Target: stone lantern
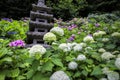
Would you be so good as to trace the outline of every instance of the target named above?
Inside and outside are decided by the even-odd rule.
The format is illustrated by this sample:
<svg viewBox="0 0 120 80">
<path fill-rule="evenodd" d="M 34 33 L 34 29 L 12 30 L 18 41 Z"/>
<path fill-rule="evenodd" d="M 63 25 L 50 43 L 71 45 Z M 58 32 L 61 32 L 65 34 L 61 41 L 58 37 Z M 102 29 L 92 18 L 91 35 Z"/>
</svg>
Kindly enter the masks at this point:
<svg viewBox="0 0 120 80">
<path fill-rule="evenodd" d="M 27 47 L 30 47 L 36 44 L 41 44 L 46 47 L 48 46 L 48 44 L 47 46 L 43 40 L 43 38 L 44 34 L 45 34 L 53 27 L 53 23 L 50 22 L 53 20 L 52 9 L 52 8 L 46 6 L 45 4 L 45 0 L 39 0 L 37 6 L 36 4 L 32 4 L 33 9 L 32 10 L 30 13 L 30 19 L 29 26 L 29 30 L 27 34 L 27 45 L 28 43 Z"/>
</svg>

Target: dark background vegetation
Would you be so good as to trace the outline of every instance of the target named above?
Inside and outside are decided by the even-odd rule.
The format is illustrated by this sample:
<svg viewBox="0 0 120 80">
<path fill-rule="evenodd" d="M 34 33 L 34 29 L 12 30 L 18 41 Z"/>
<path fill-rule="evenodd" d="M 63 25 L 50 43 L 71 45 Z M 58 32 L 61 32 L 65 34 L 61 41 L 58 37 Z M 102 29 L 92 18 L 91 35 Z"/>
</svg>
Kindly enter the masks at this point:
<svg viewBox="0 0 120 80">
<path fill-rule="evenodd" d="M 120 11 L 120 0 L 46 0 L 46 5 L 53 8 L 54 17 L 59 18 L 61 17 L 62 19 L 67 20 L 68 20 L 74 17 L 84 17 L 88 15 L 90 13 L 103 13 L 110 12 L 110 13 L 114 11 Z M 31 4 L 36 3 L 37 3 L 37 0 L 0 0 L 0 18 L 6 17 L 16 19 L 21 19 L 23 17 L 29 17 L 30 9 L 31 11 L 32 7 Z"/>
</svg>

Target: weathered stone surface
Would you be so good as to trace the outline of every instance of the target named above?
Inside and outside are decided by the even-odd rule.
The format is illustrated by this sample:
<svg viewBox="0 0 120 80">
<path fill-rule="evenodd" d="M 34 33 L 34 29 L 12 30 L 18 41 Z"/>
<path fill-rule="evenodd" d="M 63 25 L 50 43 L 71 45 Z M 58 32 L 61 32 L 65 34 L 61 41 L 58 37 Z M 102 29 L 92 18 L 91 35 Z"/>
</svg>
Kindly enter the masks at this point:
<svg viewBox="0 0 120 80">
<path fill-rule="evenodd" d="M 29 31 L 27 33 L 27 43 L 28 43 L 27 47 L 33 46 L 33 45 L 37 44 L 41 44 L 45 47 L 49 47 L 49 45 L 45 44 L 45 42 L 43 40 L 43 36 L 53 27 L 53 23 L 50 23 L 53 18 L 53 15 L 51 14 L 52 8 L 48 7 L 45 5 L 45 1 L 43 0 L 39 0 L 37 5 L 33 4 L 32 7 L 33 5 L 33 9 L 30 13 L 30 18 L 29 27 Z"/>
</svg>

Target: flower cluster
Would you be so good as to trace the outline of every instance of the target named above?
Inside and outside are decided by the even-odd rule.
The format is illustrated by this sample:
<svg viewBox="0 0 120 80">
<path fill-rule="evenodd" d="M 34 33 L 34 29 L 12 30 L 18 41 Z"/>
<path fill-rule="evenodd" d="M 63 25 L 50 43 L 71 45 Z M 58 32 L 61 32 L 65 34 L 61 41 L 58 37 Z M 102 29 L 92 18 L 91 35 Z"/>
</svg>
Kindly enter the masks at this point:
<svg viewBox="0 0 120 80">
<path fill-rule="evenodd" d="M 65 52 L 71 51 L 71 46 L 70 48 L 69 44 L 63 43 L 61 44 L 60 44 L 58 48 L 64 51 Z"/>
<path fill-rule="evenodd" d="M 62 36 L 64 35 L 64 32 L 62 28 L 58 27 L 55 27 L 53 28 L 49 31 L 55 34 L 55 35 Z"/>
<path fill-rule="evenodd" d="M 25 45 L 24 41 L 20 40 L 15 40 L 17 41 L 10 42 L 9 45 L 11 47 L 24 47 Z"/>
<path fill-rule="evenodd" d="M 114 32 L 114 34 L 113 32 L 111 36 L 116 37 L 120 38 L 118 37 L 120 37 L 120 33 L 118 32 Z"/>
<path fill-rule="evenodd" d="M 77 61 L 81 61 L 86 60 L 86 56 L 82 54 L 80 54 L 79 56 L 78 54 Z"/>
<path fill-rule="evenodd" d="M 75 35 L 73 33 L 68 40 L 70 41 L 74 41 L 75 37 Z"/>
<path fill-rule="evenodd" d="M 107 51 L 103 48 L 101 48 L 97 51 L 101 53 L 103 53 Z"/>
<path fill-rule="evenodd" d="M 91 35 L 87 35 L 89 36 L 84 37 L 83 41 L 86 42 L 90 42 L 94 41 L 93 37 Z"/>
<path fill-rule="evenodd" d="M 57 71 L 55 72 L 54 72 L 50 78 L 50 80 L 70 80 L 69 76 L 67 76 L 67 74 L 63 71 Z"/>
<path fill-rule="evenodd" d="M 43 40 L 48 41 L 46 42 L 56 41 L 56 35 L 50 32 L 49 32 L 44 35 Z"/>
<path fill-rule="evenodd" d="M 117 58 L 115 62 L 115 66 L 119 69 L 120 69 L 120 58 Z"/>
<path fill-rule="evenodd" d="M 76 53 L 76 51 L 81 51 L 82 50 L 82 46 L 80 44 L 76 44 L 73 48 L 73 49 Z"/>
<path fill-rule="evenodd" d="M 77 25 L 73 24 L 67 28 L 69 29 L 67 30 L 71 30 L 77 27 Z"/>
<path fill-rule="evenodd" d="M 30 55 L 31 56 L 35 56 L 36 54 L 40 54 L 41 55 L 45 54 L 46 50 L 42 45 L 35 45 L 31 47 L 29 51 Z"/>
<path fill-rule="evenodd" d="M 98 31 L 93 34 L 94 38 L 95 36 L 98 37 L 106 34 L 106 32 L 104 31 Z"/>
<path fill-rule="evenodd" d="M 78 67 L 78 64 L 77 63 L 72 61 L 72 62 L 69 63 L 68 66 L 69 69 L 74 70 Z"/>
<path fill-rule="evenodd" d="M 109 52 L 104 52 L 101 56 L 102 59 L 105 60 L 111 60 L 109 59 L 116 57 L 114 55 Z"/>
<path fill-rule="evenodd" d="M 101 25 L 98 23 L 93 24 L 96 26 L 94 27 L 99 27 Z"/>
</svg>

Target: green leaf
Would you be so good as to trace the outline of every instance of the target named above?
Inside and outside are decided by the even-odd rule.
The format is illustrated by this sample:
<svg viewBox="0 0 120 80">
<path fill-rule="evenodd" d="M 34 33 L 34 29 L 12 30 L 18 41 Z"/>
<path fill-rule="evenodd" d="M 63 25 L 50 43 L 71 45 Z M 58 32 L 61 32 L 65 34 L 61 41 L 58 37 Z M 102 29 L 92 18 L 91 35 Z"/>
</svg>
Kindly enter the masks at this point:
<svg viewBox="0 0 120 80">
<path fill-rule="evenodd" d="M 109 49 L 113 49 L 117 46 L 113 44 L 109 44 L 105 46 L 107 47 L 105 48 Z"/>
<path fill-rule="evenodd" d="M 40 65 L 40 62 L 38 60 L 34 60 L 36 61 L 33 61 L 32 68 L 35 72 L 37 70 L 39 65 Z"/>
<path fill-rule="evenodd" d="M 2 72 L 0 72 L 0 80 L 5 80 L 5 74 Z"/>
<path fill-rule="evenodd" d="M 30 79 L 35 73 L 35 71 L 31 69 L 31 70 L 26 73 L 27 79 Z"/>
<path fill-rule="evenodd" d="M 12 58 L 10 57 L 6 57 L 0 60 L 0 64 L 2 64 L 4 62 L 12 62 Z"/>
<path fill-rule="evenodd" d="M 41 72 L 38 72 L 33 76 L 32 80 L 49 80 L 49 76 L 46 76 L 46 74 L 42 74 Z"/>
<path fill-rule="evenodd" d="M 54 64 L 50 61 L 46 62 L 42 67 L 42 71 L 44 72 L 45 71 L 52 71 L 52 69 L 54 66 Z"/>
<path fill-rule="evenodd" d="M 84 71 L 83 69 L 82 74 L 87 77 L 88 73 L 85 69 Z"/>
<path fill-rule="evenodd" d="M 62 59 L 52 58 L 52 62 L 56 65 L 62 67 L 63 67 L 63 64 L 61 60 Z"/>
<path fill-rule="evenodd" d="M 85 61 L 89 64 L 93 64 L 93 60 L 92 59 L 88 59 Z"/>
<path fill-rule="evenodd" d="M 102 73 L 102 71 L 100 67 L 98 66 L 96 66 L 93 70 L 91 74 L 92 75 L 96 75 L 94 76 L 98 75 L 101 75 Z"/>
<path fill-rule="evenodd" d="M 13 78 L 18 76 L 20 72 L 21 71 L 17 68 L 18 69 L 10 70 L 10 72 L 8 72 L 7 76 L 9 77 L 13 77 Z"/>
<path fill-rule="evenodd" d="M 97 43 L 98 47 L 103 47 L 105 45 L 102 43 Z"/>
<path fill-rule="evenodd" d="M 19 76 L 18 75 L 17 80 L 25 80 L 27 78 L 23 76 Z"/>
<path fill-rule="evenodd" d="M 77 71 L 74 75 L 73 77 L 80 77 L 81 73 L 82 72 Z"/>
</svg>

